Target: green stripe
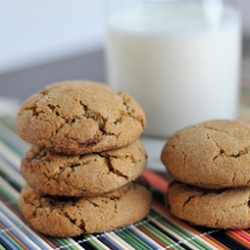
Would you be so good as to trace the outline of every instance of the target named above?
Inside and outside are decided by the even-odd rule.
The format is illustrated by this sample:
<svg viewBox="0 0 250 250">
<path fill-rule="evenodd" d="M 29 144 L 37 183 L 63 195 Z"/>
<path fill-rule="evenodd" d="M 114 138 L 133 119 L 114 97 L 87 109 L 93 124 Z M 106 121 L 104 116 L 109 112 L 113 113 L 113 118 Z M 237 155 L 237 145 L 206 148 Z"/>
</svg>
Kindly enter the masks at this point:
<svg viewBox="0 0 250 250">
<path fill-rule="evenodd" d="M 97 242 L 96 242 L 88 236 L 87 235 L 83 237 L 88 241 L 86 242 L 90 243 L 94 248 L 95 246 L 95 249 L 99 250 L 103 250 L 103 248 L 99 245 L 98 244 Z"/>
<path fill-rule="evenodd" d="M 172 249 L 180 250 L 184 250 L 184 248 L 180 246 L 172 239 L 166 235 L 164 234 L 156 228 L 149 224 L 143 224 L 142 227 L 152 234 L 164 243 L 167 245 L 165 246 L 171 246 Z"/>
<path fill-rule="evenodd" d="M 17 202 L 18 200 L 8 192 L 6 191 L 4 187 L 0 186 L 0 196 L 1 194 L 3 198 L 7 200 L 5 201 L 11 202 L 13 204 L 17 205 Z"/>
<path fill-rule="evenodd" d="M 191 244 L 195 246 L 199 249 L 202 250 L 202 249 L 206 250 L 205 249 L 209 250 L 209 248 L 202 243 L 196 238 L 195 238 L 191 235 L 187 234 L 187 233 L 182 231 L 180 228 L 176 228 L 168 223 L 172 223 L 166 220 L 167 221 L 163 221 L 166 219 L 158 218 L 157 221 L 158 221 L 163 225 L 166 227 L 167 227 L 172 231 L 179 235 L 180 236 L 185 240 Z"/>
<path fill-rule="evenodd" d="M 11 143 L 9 142 L 11 141 L 6 140 L 0 133 L 0 140 L 10 149 L 16 153 L 21 157 L 19 158 L 23 157 L 24 153 L 19 147 L 17 147 Z"/>
<path fill-rule="evenodd" d="M 5 230 L 4 228 L 0 227 L 0 229 L 4 230 L 1 232 L 0 233 L 6 238 L 18 249 L 23 250 L 24 248 L 17 243 Z"/>
<path fill-rule="evenodd" d="M 5 249 L 0 243 L 0 250 L 5 250 Z"/>
<path fill-rule="evenodd" d="M 147 244 L 140 238 L 135 234 L 134 233 L 127 229 L 126 229 L 125 233 L 126 232 L 137 241 L 139 241 L 145 248 L 146 249 L 150 250 L 154 248 L 151 247 Z"/>
<path fill-rule="evenodd" d="M 14 115 L 1 115 L 0 117 L 0 121 L 8 127 L 14 132 L 17 133 L 15 125 L 15 119 Z"/>
<path fill-rule="evenodd" d="M 75 246 L 72 242 L 67 239 L 69 238 L 61 238 L 64 243 L 64 246 L 67 246 L 67 249 L 76 250 L 80 249 L 79 248 Z"/>
<path fill-rule="evenodd" d="M 143 241 L 138 238 L 135 238 L 134 235 L 130 234 L 127 229 L 120 229 L 122 230 L 118 230 L 114 232 L 125 241 L 130 244 L 130 245 L 136 249 L 141 250 L 147 250 L 152 249 L 152 248 L 146 245 L 145 244 Z"/>
<path fill-rule="evenodd" d="M 211 249 L 197 238 L 183 230 L 179 227 L 178 227 L 166 218 L 162 217 L 159 217 L 159 215 L 156 211 L 152 209 L 152 214 L 154 214 L 155 219 L 163 225 L 171 230 L 195 246 L 200 249 L 208 250 Z"/>
<path fill-rule="evenodd" d="M 117 235 L 131 246 L 135 248 L 136 249 L 140 249 L 137 243 L 135 242 L 129 237 L 121 231 L 115 231 L 115 235 L 116 233 Z"/>
<path fill-rule="evenodd" d="M 75 250 L 76 248 L 72 246 L 71 247 L 72 243 L 69 242 L 65 239 L 67 238 L 55 238 L 55 240 L 61 245 L 59 246 L 67 247 L 67 249 L 71 250 Z"/>
<path fill-rule="evenodd" d="M 151 247 L 146 244 L 143 240 L 129 230 L 127 229 L 125 229 L 124 232 L 126 233 L 137 242 L 140 242 L 143 247 L 144 245 L 145 249 L 149 250 L 153 249 Z"/>
<path fill-rule="evenodd" d="M 17 185 L 20 189 L 22 186 L 22 185 L 20 181 L 21 180 L 14 179 L 12 175 L 10 174 L 5 170 L 1 168 L 2 166 L 0 162 L 0 176 L 1 176 L 6 180 L 8 180 L 6 181 L 10 180 L 16 184 L 16 187 Z"/>
<path fill-rule="evenodd" d="M 10 148 L 13 149 L 17 152 L 22 156 L 30 146 L 30 144 L 26 141 L 21 138 L 16 132 L 16 131 L 11 130 L 10 127 L 6 126 L 0 119 L 0 137 L 3 142 Z"/>
</svg>

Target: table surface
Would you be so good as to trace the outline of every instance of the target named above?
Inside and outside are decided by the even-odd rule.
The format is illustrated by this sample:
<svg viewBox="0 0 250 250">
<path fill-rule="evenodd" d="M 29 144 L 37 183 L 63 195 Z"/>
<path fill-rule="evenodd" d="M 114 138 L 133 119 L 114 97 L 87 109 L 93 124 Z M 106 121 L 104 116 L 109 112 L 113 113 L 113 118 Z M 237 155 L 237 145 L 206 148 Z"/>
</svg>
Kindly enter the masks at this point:
<svg viewBox="0 0 250 250">
<path fill-rule="evenodd" d="M 0 114 L 0 250 L 5 249 L 116 249 L 250 249 L 250 230 L 223 230 L 195 227 L 179 220 L 170 214 L 165 207 L 164 197 L 167 190 L 169 181 L 171 178 L 160 162 L 159 155 L 165 140 L 159 140 L 152 138 L 141 137 L 149 154 L 148 170 L 143 171 L 143 175 L 150 181 L 153 200 L 150 212 L 148 216 L 142 220 L 132 225 L 109 232 L 104 233 L 87 235 L 71 238 L 54 238 L 43 235 L 33 230 L 22 217 L 17 206 L 19 197 L 20 191 L 25 182 L 20 173 L 20 162 L 25 152 L 29 149 L 30 145 L 19 137 L 16 132 L 14 123 L 19 104 L 11 100 L 2 98 L 0 102 L 1 111 Z M 244 91 L 245 101 L 241 103 L 239 114 L 240 119 L 245 119 L 250 121 L 250 110 L 248 104 L 248 91 Z"/>
<path fill-rule="evenodd" d="M 70 238 L 54 238 L 43 235 L 33 230 L 30 226 L 23 218 L 18 209 L 18 202 L 20 191 L 25 182 L 20 173 L 20 162 L 25 152 L 29 149 L 30 145 L 18 136 L 15 129 L 15 117 L 19 107 L 19 102 L 8 98 L 0 97 L 0 250 L 5 249 L 118 249 L 250 249 L 250 230 L 223 230 L 195 227 L 188 224 L 175 218 L 166 210 L 164 200 L 165 193 L 167 192 L 168 184 L 171 178 L 162 164 L 160 160 L 160 153 L 164 144 L 166 143 L 166 139 L 159 139 L 143 136 L 141 138 L 145 146 L 149 156 L 147 169 L 142 173 L 151 183 L 153 199 L 151 210 L 147 217 L 135 224 L 110 232 L 88 235 L 82 235 L 78 237 Z M 239 119 L 250 121 L 250 59 L 243 61 L 242 81 L 241 102 L 239 108 Z"/>
</svg>

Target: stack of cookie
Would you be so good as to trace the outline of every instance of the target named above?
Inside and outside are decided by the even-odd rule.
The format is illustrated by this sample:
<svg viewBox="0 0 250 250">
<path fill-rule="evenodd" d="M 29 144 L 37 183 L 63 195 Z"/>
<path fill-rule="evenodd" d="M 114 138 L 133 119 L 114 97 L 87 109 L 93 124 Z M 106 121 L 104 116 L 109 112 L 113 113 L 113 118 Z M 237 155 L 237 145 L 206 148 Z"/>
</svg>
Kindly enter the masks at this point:
<svg viewBox="0 0 250 250">
<path fill-rule="evenodd" d="M 67 237 L 113 230 L 138 221 L 148 214 L 151 202 L 151 195 L 148 184 L 140 175 L 146 166 L 147 154 L 139 138 L 142 131 L 145 126 L 145 116 L 143 111 L 136 101 L 125 93 L 116 94 L 111 88 L 104 84 L 86 81 L 73 81 L 56 83 L 47 87 L 42 91 L 33 95 L 24 102 L 16 118 L 16 124 L 17 130 L 21 137 L 32 144 L 31 148 L 22 159 L 21 172 L 27 184 L 22 190 L 19 202 L 19 207 L 26 220 L 37 230 L 45 234 L 58 237 L 62 236 Z"/>
<path fill-rule="evenodd" d="M 166 197 L 166 205 L 171 213 L 177 217 L 196 225 L 214 228 L 231 229 L 242 229 L 250 227 L 250 154 L 250 123 L 244 121 L 220 120 L 213 120 L 185 128 L 177 132 L 168 140 L 163 149 L 161 155 L 161 159 L 167 170 L 175 180 L 170 185 Z"/>
</svg>

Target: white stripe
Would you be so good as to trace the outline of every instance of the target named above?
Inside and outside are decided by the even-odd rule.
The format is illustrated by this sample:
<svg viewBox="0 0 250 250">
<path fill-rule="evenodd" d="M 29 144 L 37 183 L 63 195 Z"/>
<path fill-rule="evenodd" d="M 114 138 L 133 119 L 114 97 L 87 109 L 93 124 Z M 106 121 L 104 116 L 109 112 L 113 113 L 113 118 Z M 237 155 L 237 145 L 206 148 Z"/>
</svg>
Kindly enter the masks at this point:
<svg viewBox="0 0 250 250">
<path fill-rule="evenodd" d="M 109 248 L 105 245 L 99 240 L 97 239 L 99 238 L 92 235 L 89 235 L 89 236 L 92 240 L 96 242 L 96 244 L 97 244 L 101 247 L 106 250 L 110 250 L 110 248 Z"/>
<path fill-rule="evenodd" d="M 2 208 L 8 216 L 7 216 L 0 211 L 0 217 L 4 218 L 4 220 L 12 227 L 8 229 L 12 231 L 14 230 L 17 231 L 21 238 L 25 239 L 31 245 L 35 248 L 33 249 L 42 249 L 38 246 L 29 238 L 25 234 L 21 229 L 21 228 L 25 228 L 33 237 L 48 249 L 53 249 L 41 238 L 25 224 L 10 210 L 1 202 L 0 203 L 1 210 Z M 18 223 L 18 225 L 15 225 L 12 221 L 7 218 L 10 217 L 11 217 L 15 219 Z"/>
<path fill-rule="evenodd" d="M 0 95 L 0 115 L 10 115 L 15 117 L 20 107 L 20 101 L 18 99 L 9 97 L 6 97 L 2 95 Z"/>
<path fill-rule="evenodd" d="M 121 238 L 113 232 L 109 232 L 111 233 L 105 233 L 105 237 L 106 236 L 116 244 L 120 247 L 125 250 L 134 250 L 136 249 L 131 246 Z"/>
<path fill-rule="evenodd" d="M 9 176 L 11 176 L 10 179 L 12 179 L 21 186 L 23 186 L 25 184 L 25 180 L 23 178 L 21 174 L 16 171 L 10 166 L 9 165 L 8 163 L 4 161 L 0 158 L 0 168 L 4 170 L 4 171 L 8 173 Z"/>
<path fill-rule="evenodd" d="M 16 147 L 20 148 L 21 153 L 22 152 L 26 152 L 29 149 L 30 145 L 29 143 L 25 141 L 16 133 L 15 132 L 0 121 L 0 133 L 1 133 L 3 138 L 7 139 L 11 144 L 15 144 Z"/>
<path fill-rule="evenodd" d="M 180 244 L 180 243 L 184 243 L 188 246 L 193 250 L 201 250 L 193 245 L 194 244 L 189 243 L 189 239 L 185 239 L 183 238 L 179 235 L 170 229 L 161 224 L 161 223 L 154 218 L 150 216 L 148 216 L 151 220 L 152 221 L 158 226 L 162 229 L 167 232 L 171 235 L 175 237 L 175 238 L 179 240 L 179 242 L 177 242 L 166 247 L 166 249 L 171 248 Z M 192 239 L 193 238 L 190 238 L 190 242 Z"/>
<path fill-rule="evenodd" d="M 54 250 L 58 250 L 70 248 L 72 246 L 80 250 L 85 249 L 79 245 L 78 242 L 80 243 L 88 241 L 84 239 L 85 240 L 80 240 L 77 242 L 75 241 L 71 238 L 64 238 L 66 239 L 70 242 L 69 244 L 61 245 L 56 248 L 52 249 Z"/>
<path fill-rule="evenodd" d="M 62 249 L 66 248 L 64 249 L 68 248 L 66 247 L 75 246 L 73 247 L 80 250 L 85 249 L 83 247 L 79 245 L 76 241 L 71 238 L 65 238 L 71 243 L 67 245 L 63 245 L 62 248 Z"/>
<path fill-rule="evenodd" d="M 19 199 L 20 195 L 20 193 L 14 189 L 11 185 L 0 176 L 0 186 L 1 186 L 10 194 L 15 198 L 15 202 L 16 201 Z"/>
<path fill-rule="evenodd" d="M 157 247 L 158 250 L 166 249 L 164 248 L 151 238 L 143 232 L 137 228 L 135 227 L 137 226 L 132 225 L 128 226 L 133 229 L 132 230 L 136 231 L 139 235 L 141 235 L 142 238 L 146 238 L 148 240 L 146 241 L 152 242 L 153 245 Z"/>
<path fill-rule="evenodd" d="M 201 235 L 196 234 L 188 229 L 184 227 L 180 224 L 179 224 L 172 219 L 173 218 L 168 217 L 162 212 L 158 209 L 154 207 L 155 211 L 156 209 L 158 214 L 159 212 L 159 214 L 164 217 L 179 228 L 180 228 L 184 231 L 189 234 L 194 238 L 200 239 L 198 240 L 200 241 L 206 245 L 212 250 L 217 250 L 217 248 L 202 238 L 202 236 L 211 234 L 212 233 L 216 232 L 219 230 L 217 229 L 211 230 L 207 232 L 200 234 Z"/>
<path fill-rule="evenodd" d="M 10 151 L 1 140 L 0 142 L 0 150 L 1 154 L 3 157 L 4 158 L 11 162 L 13 165 L 17 170 L 20 170 L 20 166 L 21 158 L 18 154 L 13 151 Z"/>
</svg>

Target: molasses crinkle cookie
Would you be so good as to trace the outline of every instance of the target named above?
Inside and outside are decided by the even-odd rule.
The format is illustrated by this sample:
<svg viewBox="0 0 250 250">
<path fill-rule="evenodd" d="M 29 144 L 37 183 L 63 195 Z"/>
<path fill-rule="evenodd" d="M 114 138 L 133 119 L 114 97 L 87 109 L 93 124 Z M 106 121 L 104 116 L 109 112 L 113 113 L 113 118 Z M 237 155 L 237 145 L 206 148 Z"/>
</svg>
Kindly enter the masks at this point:
<svg viewBox="0 0 250 250">
<path fill-rule="evenodd" d="M 77 155 L 69 155 L 54 153 L 47 149 L 36 146 L 32 146 L 22 159 L 21 170 L 22 175 L 29 185 L 40 192 L 52 195 L 71 196 L 97 196 L 110 191 L 115 190 L 140 176 L 143 170 L 145 169 L 147 161 L 147 155 L 144 147 L 141 141 L 138 139 L 137 141 L 123 148 L 91 154 Z"/>
<path fill-rule="evenodd" d="M 168 140 L 163 149 L 161 155 L 161 159 L 167 170 L 171 174 L 173 178 L 181 182 L 205 188 L 216 188 L 237 187 L 250 186 L 250 123 L 238 120 L 212 120 L 210 121 L 187 127 L 178 131 Z"/>
<path fill-rule="evenodd" d="M 177 217 L 190 223 L 200 226 L 204 226 L 212 228 L 233 229 L 244 229 L 250 227 L 250 219 L 249 215 L 250 211 L 249 205 L 250 201 L 250 187 L 227 188 L 219 190 L 217 189 L 204 189 L 179 182 L 173 181 L 169 186 L 166 196 L 166 204 L 170 212 Z"/>
<path fill-rule="evenodd" d="M 51 236 L 60 237 L 71 237 L 83 234 L 95 233 L 113 230 L 136 222 L 142 219 L 148 214 L 151 203 L 151 194 L 148 188 L 147 183 L 144 179 L 143 181 L 130 182 L 117 190 L 100 196 L 88 198 L 84 197 L 68 197 L 44 195 L 27 185 L 22 189 L 19 201 L 19 207 L 26 220 L 30 223 L 32 227 L 38 231 Z"/>
<path fill-rule="evenodd" d="M 43 90 L 28 98 L 22 105 L 16 119 L 16 127 L 19 134 L 23 139 L 35 145 L 45 147 L 55 152 L 69 154 L 82 154 L 104 151 L 125 146 L 137 140 L 145 126 L 145 115 L 142 109 L 136 101 L 127 94 L 123 92 L 116 94 L 110 87 L 105 84 L 87 81 L 70 81 L 66 82 L 61 82 L 48 86 Z"/>
</svg>

